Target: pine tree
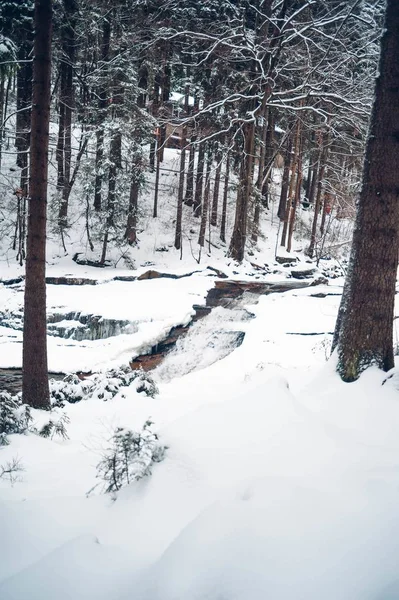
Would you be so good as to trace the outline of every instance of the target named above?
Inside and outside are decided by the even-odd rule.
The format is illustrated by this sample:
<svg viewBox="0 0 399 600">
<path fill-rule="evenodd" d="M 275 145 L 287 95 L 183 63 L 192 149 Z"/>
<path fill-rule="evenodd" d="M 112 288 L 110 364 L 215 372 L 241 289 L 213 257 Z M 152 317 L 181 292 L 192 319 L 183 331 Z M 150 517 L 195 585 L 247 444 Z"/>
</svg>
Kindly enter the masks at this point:
<svg viewBox="0 0 399 600">
<path fill-rule="evenodd" d="M 338 359 L 337 369 L 343 381 L 354 381 L 364 369 L 373 364 L 386 371 L 394 367 L 393 344 L 393 317 L 399 248 L 399 137 L 398 132 L 399 110 L 399 5 L 396 0 L 387 0 L 384 31 L 381 43 L 379 74 L 376 80 L 375 96 L 365 157 L 363 178 L 353 238 L 349 267 L 336 325 L 333 347 L 337 349 Z"/>
<path fill-rule="evenodd" d="M 46 221 L 50 100 L 51 62 L 52 0 L 36 0 L 34 21 L 35 25 L 33 72 L 33 83 L 30 160 L 29 207 L 24 312 L 23 353 L 23 401 L 36 408 L 50 409 L 47 358 L 46 300 L 45 266 L 46 240 Z"/>
</svg>

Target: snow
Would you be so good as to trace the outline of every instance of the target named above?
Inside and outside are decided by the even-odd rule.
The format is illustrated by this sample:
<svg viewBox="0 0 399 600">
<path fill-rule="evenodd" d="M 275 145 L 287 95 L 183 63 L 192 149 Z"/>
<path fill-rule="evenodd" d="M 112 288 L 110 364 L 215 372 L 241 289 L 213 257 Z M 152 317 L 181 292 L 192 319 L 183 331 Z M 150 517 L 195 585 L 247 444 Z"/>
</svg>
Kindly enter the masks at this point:
<svg viewBox="0 0 399 600">
<path fill-rule="evenodd" d="M 343 384 L 335 374 L 333 362 L 325 363 L 325 350 L 319 338 L 330 340 L 339 300 L 339 286 L 317 286 L 317 291 L 336 295 L 313 297 L 315 287 L 264 296 L 247 307 L 256 317 L 242 321 L 242 306 L 216 310 L 197 324 L 184 343 L 155 372 L 161 394 L 152 400 L 127 387 L 110 402 L 91 400 L 64 407 L 70 419 L 67 441 L 43 439 L 32 434 L 11 436 L 11 444 L 0 451 L 2 464 L 17 454 L 25 469 L 15 486 L 1 480 L 0 519 L 4 552 L 0 564 L 0 596 L 2 600 L 71 599 L 160 600 L 246 598 L 353 600 L 396 598 L 399 539 L 398 487 L 399 437 L 399 408 L 394 378 L 381 387 L 385 375 L 371 368 L 355 384 Z M 130 306 L 141 320 L 183 318 L 191 302 L 198 303 L 213 280 L 200 274 L 183 279 L 134 282 L 110 282 L 81 289 L 65 286 L 49 291 L 50 305 L 74 310 L 91 307 L 111 317 L 131 318 Z M 152 475 L 121 490 L 115 501 L 97 491 L 87 494 L 96 484 L 96 468 L 111 432 L 117 427 L 139 428 L 150 415 L 162 442 L 168 446 L 165 461 L 154 466 Z M 224 342 L 214 345 L 212 361 L 206 358 L 207 336 L 218 330 L 246 332 L 243 344 L 228 355 Z M 33 411 L 39 426 L 47 416 Z M 311 332 L 317 336 L 290 335 Z"/>
</svg>

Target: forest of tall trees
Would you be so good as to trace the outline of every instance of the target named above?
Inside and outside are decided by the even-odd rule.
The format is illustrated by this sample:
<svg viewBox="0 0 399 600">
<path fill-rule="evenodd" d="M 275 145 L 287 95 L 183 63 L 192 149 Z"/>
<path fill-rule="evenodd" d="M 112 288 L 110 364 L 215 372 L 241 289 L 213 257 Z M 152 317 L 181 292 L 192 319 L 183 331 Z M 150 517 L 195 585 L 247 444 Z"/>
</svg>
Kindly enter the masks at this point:
<svg viewBox="0 0 399 600">
<path fill-rule="evenodd" d="M 332 220 L 352 219 L 360 186 L 384 9 L 384 0 L 327 1 L 267 0 L 217 1 L 68 0 L 4 1 L 0 8 L 0 162 L 14 173 L 1 179 L 4 206 L 3 235 L 9 239 L 18 264 L 27 266 L 25 312 L 27 341 L 33 324 L 37 338 L 45 336 L 45 284 L 44 280 L 46 212 L 47 203 L 51 228 L 67 255 L 70 232 L 79 217 L 92 265 L 112 265 L 112 248 L 134 249 L 150 220 L 142 218 L 142 195 L 152 195 L 152 219 L 159 219 L 162 173 L 171 169 L 164 159 L 167 148 L 174 148 L 178 157 L 174 198 L 174 248 L 182 254 L 187 239 L 198 263 L 207 244 L 211 253 L 213 238 L 237 264 L 250 257 L 262 236 L 263 215 L 271 213 L 279 220 L 277 251 L 291 253 L 294 233 L 298 224 L 308 241 L 306 252 L 308 259 L 321 258 Z M 41 394 L 43 407 L 49 403 L 45 383 L 33 384 L 28 364 L 41 362 L 43 374 L 47 368 L 44 354 L 39 361 L 39 342 L 25 343 L 26 398 Z M 307 209 L 306 225 L 297 215 Z M 393 365 L 383 354 L 381 365 Z M 47 50 L 38 37 L 47 36 Z M 278 186 L 272 177 L 280 172 Z"/>
<path fill-rule="evenodd" d="M 98 263 L 106 264 L 110 241 L 134 246 L 140 225 L 140 199 L 150 172 L 156 172 L 153 193 L 154 217 L 158 212 L 159 186 L 165 147 L 175 144 L 180 148 L 179 181 L 176 197 L 175 245 L 178 250 L 185 235 L 181 215 L 191 209 L 198 220 L 198 244 L 204 247 L 206 230 L 211 226 L 216 239 L 226 240 L 230 257 L 241 262 L 261 234 L 261 215 L 273 203 L 278 205 L 282 247 L 291 248 L 297 208 L 301 202 L 315 207 L 308 252 L 311 257 L 320 246 L 332 204 L 337 215 L 351 215 L 358 186 L 371 101 L 372 83 L 376 68 L 383 2 L 297 2 L 293 0 L 252 2 L 168 2 L 59 0 L 54 2 L 50 145 L 56 172 L 50 210 L 64 247 L 75 215 L 71 215 L 70 198 L 78 183 L 82 214 L 86 212 L 88 244 L 95 242 Z M 0 107 L 1 111 L 0 153 L 14 153 L 20 176 L 14 220 L 13 243 L 22 262 L 25 255 L 27 182 L 32 74 L 33 2 L 3 2 L 0 9 L 1 57 Z M 275 164 L 284 164 L 284 176 L 279 199 L 272 197 L 271 174 Z M 224 201 L 224 187 L 236 189 L 235 209 Z M 226 219 L 234 225 L 226 233 Z M 4 186 L 3 194 L 14 192 Z"/>
</svg>

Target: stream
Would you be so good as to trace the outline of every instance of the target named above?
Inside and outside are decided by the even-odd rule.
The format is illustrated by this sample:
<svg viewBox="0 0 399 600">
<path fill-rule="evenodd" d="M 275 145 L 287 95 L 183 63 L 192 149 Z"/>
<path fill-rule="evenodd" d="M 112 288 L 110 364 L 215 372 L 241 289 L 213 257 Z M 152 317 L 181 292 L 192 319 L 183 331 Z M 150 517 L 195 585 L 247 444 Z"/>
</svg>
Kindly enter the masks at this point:
<svg viewBox="0 0 399 600">
<path fill-rule="evenodd" d="M 142 368 L 147 371 L 157 368 L 156 376 L 158 380 L 167 381 L 178 375 L 183 375 L 192 371 L 202 369 L 225 357 L 242 344 L 245 335 L 240 324 L 253 317 L 248 307 L 257 303 L 261 295 L 283 292 L 317 285 L 320 280 L 288 280 L 276 283 L 269 283 L 262 281 L 238 281 L 225 279 L 216 281 L 214 287 L 208 291 L 205 306 L 193 305 L 195 313 L 189 325 L 173 327 L 163 341 L 152 347 L 148 353 L 137 357 L 130 363 L 132 369 Z M 49 319 L 49 334 L 77 339 L 93 339 L 93 327 L 96 331 L 100 318 L 97 314 L 83 317 L 78 313 L 65 315 L 52 315 Z M 22 390 L 22 369 L 0 369 L 0 389 L 15 394 Z M 96 339 L 101 339 L 124 332 L 130 325 L 126 322 L 111 321 L 103 324 Z M 49 378 L 62 379 L 65 373 L 49 373 Z M 19 322 L 14 323 L 14 327 L 19 328 L 23 325 L 18 314 Z M 77 373 L 82 379 L 93 373 Z"/>
</svg>

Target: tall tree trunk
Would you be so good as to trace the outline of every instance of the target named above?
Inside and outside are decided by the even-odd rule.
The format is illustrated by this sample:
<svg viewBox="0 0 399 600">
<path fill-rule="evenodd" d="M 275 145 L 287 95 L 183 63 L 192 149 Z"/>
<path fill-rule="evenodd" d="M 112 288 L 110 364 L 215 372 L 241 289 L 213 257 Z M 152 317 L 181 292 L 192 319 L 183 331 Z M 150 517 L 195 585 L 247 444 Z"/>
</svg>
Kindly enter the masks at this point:
<svg viewBox="0 0 399 600">
<path fill-rule="evenodd" d="M 5 77 L 2 73 L 0 80 L 0 170 L 1 168 L 2 155 L 3 137 L 3 122 L 5 118 L 4 110 L 5 104 Z"/>
<path fill-rule="evenodd" d="M 4 81 L 3 93 L 3 97 L 1 106 L 2 110 L 1 109 L 0 128 L 0 151 L 3 145 L 3 142 L 6 138 L 6 131 L 4 125 L 7 118 L 7 114 L 9 94 L 10 90 L 11 82 L 13 78 L 13 75 L 10 75 L 6 78 L 7 82 L 6 86 Z M 0 170 L 1 168 L 1 152 L 0 154 Z"/>
<path fill-rule="evenodd" d="M 196 135 L 193 133 L 190 140 L 189 159 L 188 164 L 188 168 L 186 182 L 186 190 L 184 203 L 188 206 L 193 206 L 194 182 L 195 158 L 195 147 Z"/>
<path fill-rule="evenodd" d="M 59 213 L 59 223 L 61 227 L 65 226 L 67 222 L 68 208 L 68 202 L 70 194 L 69 185 L 71 176 L 72 134 L 72 114 L 75 103 L 73 81 L 73 74 L 75 59 L 75 32 L 77 5 L 75 0 L 64 0 L 64 12 L 66 19 L 66 23 L 62 28 L 62 41 L 63 59 L 62 80 L 60 84 L 61 89 L 60 106 L 63 105 L 64 109 L 64 125 L 63 154 L 62 158 L 63 164 L 63 173 L 62 198 Z"/>
<path fill-rule="evenodd" d="M 31 111 L 32 95 L 32 64 L 25 59 L 30 55 L 32 46 L 30 36 L 24 32 L 24 39 L 18 51 L 18 59 L 22 61 L 18 64 L 17 77 L 17 101 L 16 132 L 17 166 L 23 167 L 24 161 L 20 154 L 28 153 L 30 144 Z"/>
<path fill-rule="evenodd" d="M 216 154 L 216 162 L 217 162 L 215 174 L 215 179 L 214 184 L 212 205 L 210 225 L 217 226 L 218 209 L 219 197 L 220 184 L 222 161 L 222 154 L 220 150 Z"/>
<path fill-rule="evenodd" d="M 229 182 L 230 166 L 230 157 L 228 152 L 225 161 L 225 167 L 224 186 L 223 195 L 222 214 L 221 221 L 220 238 L 222 242 L 226 243 L 226 231 L 227 211 L 228 189 Z"/>
<path fill-rule="evenodd" d="M 258 240 L 261 209 L 261 204 L 265 205 L 265 201 L 262 196 L 264 172 L 265 168 L 266 155 L 269 154 L 267 150 L 267 143 L 268 121 L 269 109 L 266 102 L 270 92 L 265 92 L 263 103 L 264 103 L 263 114 L 263 124 L 260 135 L 260 142 L 259 161 L 257 178 L 255 186 L 256 187 L 255 200 L 255 204 L 253 221 L 252 234 L 251 238 L 254 244 L 256 244 Z"/>
<path fill-rule="evenodd" d="M 308 139 L 309 145 L 309 161 L 305 189 L 304 199 L 305 203 L 310 204 L 310 196 L 311 192 L 312 182 L 314 178 L 314 174 L 317 169 L 318 155 L 317 149 L 315 149 L 315 131 L 313 127 L 309 133 Z M 316 126 L 316 119 L 314 115 L 313 120 L 313 125 Z"/>
<path fill-rule="evenodd" d="M 107 63 L 109 59 L 110 42 L 111 34 L 111 24 L 107 14 L 103 21 L 103 29 L 101 49 L 101 63 L 103 72 L 102 74 L 103 82 L 99 89 L 98 112 L 97 122 L 96 143 L 95 169 L 94 202 L 94 207 L 95 211 L 101 211 L 102 205 L 103 160 L 104 156 L 104 122 L 107 104 L 107 96 L 108 92 L 106 83 L 107 69 Z"/>
<path fill-rule="evenodd" d="M 290 217 L 288 230 L 287 249 L 288 252 L 291 252 L 292 244 L 292 238 L 294 229 L 296 213 L 297 208 L 300 203 L 301 199 L 302 173 L 302 144 L 300 140 L 299 144 L 299 148 L 297 164 L 297 175 L 295 191 L 295 199 L 290 213 Z"/>
<path fill-rule="evenodd" d="M 187 128 L 183 125 L 181 141 L 180 162 L 179 185 L 178 189 L 177 212 L 175 234 L 175 249 L 181 249 L 182 227 L 183 199 L 184 193 L 184 182 L 185 164 L 186 144 Z"/>
<path fill-rule="evenodd" d="M 317 189 L 312 226 L 310 242 L 309 247 L 307 253 L 310 258 L 313 258 L 316 242 L 317 224 L 321 206 L 321 202 L 323 185 L 323 181 L 327 158 L 329 138 L 327 135 L 327 139 L 322 144 L 318 164 L 319 166 L 317 175 L 314 175 L 314 178 L 317 178 Z"/>
<path fill-rule="evenodd" d="M 297 171 L 300 139 L 300 120 L 298 117 L 297 119 L 295 135 L 295 140 L 293 146 L 291 162 L 291 177 L 289 186 L 289 190 L 287 202 L 283 228 L 280 245 L 284 247 L 286 246 L 286 242 L 291 212 L 294 206 L 295 198 L 295 187 Z"/>
<path fill-rule="evenodd" d="M 23 358 L 23 401 L 36 408 L 50 409 L 47 358 L 46 304 L 45 262 L 46 240 L 46 220 L 50 100 L 51 62 L 52 0 L 35 0 L 35 13 L 34 17 L 35 29 L 33 71 L 33 88 L 31 130 L 29 206 L 26 271 L 24 305 Z"/>
<path fill-rule="evenodd" d="M 199 234 L 198 244 L 202 247 L 205 245 L 205 236 L 207 219 L 209 207 L 210 189 L 210 179 L 213 156 L 211 148 L 209 148 L 208 153 L 206 169 L 205 184 L 203 203 L 201 215 L 200 231 Z"/>
<path fill-rule="evenodd" d="M 63 60 L 60 64 L 60 81 L 59 112 L 58 137 L 56 151 L 57 173 L 57 190 L 61 195 L 65 183 L 64 174 L 64 155 L 65 133 L 65 74 L 66 66 Z M 59 213 L 61 210 L 61 204 L 60 206 Z"/>
<path fill-rule="evenodd" d="M 273 111 L 271 109 L 268 111 L 267 122 L 267 128 L 265 142 L 265 152 L 263 168 L 262 202 L 265 208 L 269 208 L 269 199 L 271 176 L 272 172 L 271 165 L 274 155 L 274 136 L 275 120 Z"/>
<path fill-rule="evenodd" d="M 337 370 L 343 380 L 349 382 L 358 378 L 359 374 L 372 364 L 388 372 L 394 365 L 393 340 L 393 317 L 399 249 L 399 138 L 398 134 L 399 112 L 399 7 L 397 0 L 387 0 L 385 22 L 381 44 L 381 53 L 364 164 L 363 179 L 353 237 L 349 266 L 337 320 L 332 348 L 337 348 L 338 359 Z"/>
<path fill-rule="evenodd" d="M 287 199 L 289 187 L 290 177 L 290 170 L 292 155 L 293 136 L 291 134 L 288 136 L 286 149 L 284 155 L 284 164 L 282 180 L 280 198 L 278 210 L 277 215 L 282 222 L 285 218 L 287 207 Z"/>
<path fill-rule="evenodd" d="M 232 236 L 230 243 L 229 254 L 235 261 L 242 262 L 244 258 L 247 231 L 248 206 L 252 189 L 253 179 L 253 167 L 254 137 L 255 123 L 246 123 L 243 125 L 244 145 L 244 156 L 242 157 L 240 171 L 240 179 L 237 194 L 235 218 L 234 226 Z"/>
<path fill-rule="evenodd" d="M 137 241 L 137 221 L 138 199 L 140 187 L 141 176 L 144 168 L 142 158 L 141 152 L 134 153 L 132 164 L 132 174 L 131 178 L 127 224 L 125 232 L 125 239 L 128 241 L 129 245 L 135 245 Z"/>
<path fill-rule="evenodd" d="M 100 264 L 104 264 L 105 262 L 110 230 L 114 225 L 115 204 L 116 198 L 116 183 L 118 171 L 121 166 L 121 144 L 122 136 L 119 131 L 113 132 L 110 144 L 110 155 L 109 153 L 110 164 L 108 178 L 107 218 L 106 219 L 105 231 L 103 243 L 102 254 L 100 260 Z"/>
<path fill-rule="evenodd" d="M 157 137 L 156 146 L 156 151 L 155 153 L 156 157 L 155 180 L 154 196 L 153 211 L 153 218 L 157 218 L 158 214 L 158 201 L 159 191 L 160 169 L 161 156 L 160 145 L 160 133 Z"/>
<path fill-rule="evenodd" d="M 205 161 L 205 157 L 206 143 L 202 141 L 199 146 L 197 169 L 195 191 L 194 201 L 193 205 L 194 215 L 198 218 L 201 214 L 201 209 L 203 190 L 203 184 Z"/>
</svg>

